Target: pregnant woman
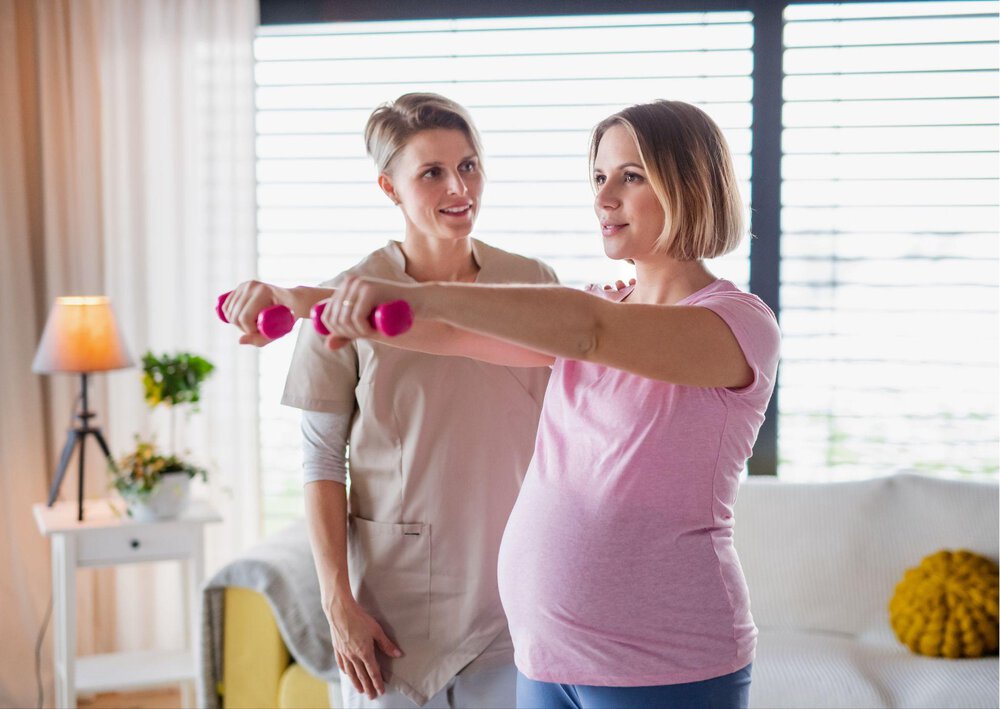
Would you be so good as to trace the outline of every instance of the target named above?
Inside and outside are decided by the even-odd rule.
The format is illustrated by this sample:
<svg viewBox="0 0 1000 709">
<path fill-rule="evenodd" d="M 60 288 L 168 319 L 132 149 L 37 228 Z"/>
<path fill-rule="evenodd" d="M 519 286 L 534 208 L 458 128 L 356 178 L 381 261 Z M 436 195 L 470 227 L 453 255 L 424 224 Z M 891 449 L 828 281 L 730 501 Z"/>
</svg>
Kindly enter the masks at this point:
<svg viewBox="0 0 1000 709">
<path fill-rule="evenodd" d="M 703 261 L 734 250 L 743 236 L 743 212 L 728 148 L 718 126 L 698 108 L 681 102 L 660 101 L 624 109 L 596 126 L 590 151 L 595 210 L 606 255 L 635 262 L 637 284 L 617 291 L 439 282 L 418 284 L 367 278 L 346 278 L 328 302 L 323 320 L 331 334 L 327 346 L 387 341 L 368 324 L 366 314 L 382 302 L 408 300 L 424 333 L 436 335 L 416 346 L 524 367 L 547 365 L 552 368 L 531 464 L 505 531 L 499 562 L 500 590 L 512 633 L 518 672 L 518 706 L 601 709 L 615 707 L 747 707 L 756 636 L 746 584 L 733 543 L 733 512 L 740 476 L 749 457 L 774 386 L 781 337 L 773 314 L 760 299 L 713 275 Z M 403 336 L 393 344 L 413 347 L 414 339 Z"/>
</svg>

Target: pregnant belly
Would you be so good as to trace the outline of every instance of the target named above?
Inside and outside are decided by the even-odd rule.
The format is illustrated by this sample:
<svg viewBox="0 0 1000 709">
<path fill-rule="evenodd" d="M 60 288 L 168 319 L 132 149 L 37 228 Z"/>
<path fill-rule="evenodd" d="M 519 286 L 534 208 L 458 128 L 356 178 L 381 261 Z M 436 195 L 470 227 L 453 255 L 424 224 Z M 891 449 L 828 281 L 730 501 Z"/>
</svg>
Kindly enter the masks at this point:
<svg viewBox="0 0 1000 709">
<path fill-rule="evenodd" d="M 625 636 L 634 641 L 661 638 L 666 631 L 676 635 L 704 633 L 706 626 L 732 617 L 728 597 L 722 585 L 709 532 L 678 533 L 667 524 L 665 511 L 659 515 L 641 514 L 607 505 L 589 505 L 566 494 L 544 495 L 545 489 L 525 487 L 513 510 L 501 544 L 498 572 L 501 598 L 513 634 L 545 632 Z"/>
</svg>

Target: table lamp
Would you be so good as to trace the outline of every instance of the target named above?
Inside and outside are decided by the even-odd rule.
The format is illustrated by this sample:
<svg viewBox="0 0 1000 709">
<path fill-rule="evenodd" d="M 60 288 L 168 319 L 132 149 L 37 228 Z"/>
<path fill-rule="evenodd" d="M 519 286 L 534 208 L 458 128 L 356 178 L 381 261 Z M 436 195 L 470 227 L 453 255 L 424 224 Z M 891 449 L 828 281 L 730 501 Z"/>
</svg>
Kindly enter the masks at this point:
<svg viewBox="0 0 1000 709">
<path fill-rule="evenodd" d="M 52 507 L 58 494 L 74 449 L 78 444 L 78 520 L 83 522 L 84 472 L 84 457 L 86 436 L 93 435 L 113 468 L 115 464 L 100 428 L 90 424 L 95 415 L 88 407 L 88 375 L 93 372 L 106 371 L 131 367 L 133 363 L 122 339 L 108 298 L 104 296 L 86 296 L 82 297 L 58 297 L 49 314 L 32 366 L 33 372 L 46 374 L 59 372 L 78 373 L 81 377 L 80 410 L 75 415 L 77 423 L 68 433 L 48 497 L 48 506 Z"/>
</svg>

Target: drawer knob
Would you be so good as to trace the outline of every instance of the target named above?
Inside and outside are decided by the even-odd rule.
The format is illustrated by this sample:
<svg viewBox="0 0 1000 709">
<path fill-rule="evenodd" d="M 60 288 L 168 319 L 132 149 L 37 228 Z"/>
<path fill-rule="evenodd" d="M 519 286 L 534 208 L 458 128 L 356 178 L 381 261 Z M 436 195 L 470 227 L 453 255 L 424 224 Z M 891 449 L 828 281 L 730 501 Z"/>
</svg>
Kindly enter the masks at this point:
<svg viewBox="0 0 1000 709">
<path fill-rule="evenodd" d="M 130 546 L 134 549 L 138 549 L 140 545 L 140 541 L 137 539 L 132 539 L 130 542 Z"/>
</svg>

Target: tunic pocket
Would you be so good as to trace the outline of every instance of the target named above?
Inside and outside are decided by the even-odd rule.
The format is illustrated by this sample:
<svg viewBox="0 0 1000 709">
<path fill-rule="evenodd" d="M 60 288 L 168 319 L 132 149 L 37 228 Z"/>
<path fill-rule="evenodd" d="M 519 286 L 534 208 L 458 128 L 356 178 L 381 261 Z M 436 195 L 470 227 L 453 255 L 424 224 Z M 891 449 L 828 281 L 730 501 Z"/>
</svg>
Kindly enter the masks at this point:
<svg viewBox="0 0 1000 709">
<path fill-rule="evenodd" d="M 352 591 L 356 599 L 380 624 L 390 638 L 399 644 L 406 638 L 427 638 L 430 634 L 430 525 L 418 523 L 396 524 L 376 522 L 353 516 L 349 520 L 348 559 Z"/>
</svg>

